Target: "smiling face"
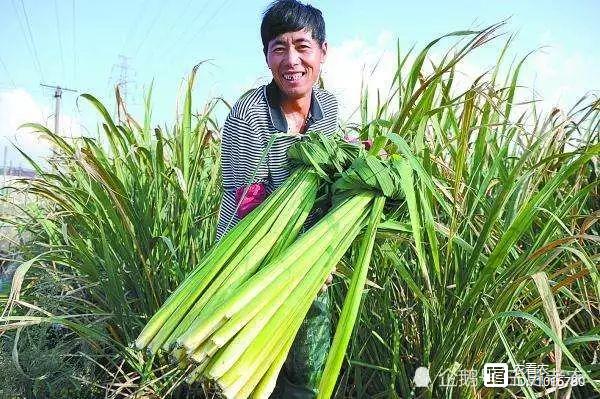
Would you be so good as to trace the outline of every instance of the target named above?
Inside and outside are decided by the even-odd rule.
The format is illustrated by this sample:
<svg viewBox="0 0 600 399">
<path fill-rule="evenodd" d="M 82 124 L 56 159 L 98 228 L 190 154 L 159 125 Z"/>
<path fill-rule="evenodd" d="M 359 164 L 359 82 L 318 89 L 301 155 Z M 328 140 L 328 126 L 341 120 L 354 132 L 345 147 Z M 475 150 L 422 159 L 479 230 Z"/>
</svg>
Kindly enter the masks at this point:
<svg viewBox="0 0 600 399">
<path fill-rule="evenodd" d="M 327 50 L 327 45 L 325 41 L 321 46 L 312 36 L 311 31 L 305 29 L 300 31 L 283 33 L 269 42 L 266 55 L 266 60 L 277 85 L 285 97 L 289 99 L 297 99 L 310 95 L 313 86 L 319 78 L 321 64 L 325 61 Z"/>
</svg>

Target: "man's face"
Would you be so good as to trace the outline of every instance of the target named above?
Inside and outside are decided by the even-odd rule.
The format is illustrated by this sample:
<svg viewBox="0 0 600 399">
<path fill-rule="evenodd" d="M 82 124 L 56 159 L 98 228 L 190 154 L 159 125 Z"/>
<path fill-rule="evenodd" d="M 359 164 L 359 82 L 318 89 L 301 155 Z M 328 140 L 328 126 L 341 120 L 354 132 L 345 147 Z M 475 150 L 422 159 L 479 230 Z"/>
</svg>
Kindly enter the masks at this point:
<svg viewBox="0 0 600 399">
<path fill-rule="evenodd" d="M 266 60 L 278 87 L 287 98 L 295 99 L 310 95 L 312 88 L 319 76 L 321 64 L 326 59 L 327 45 L 326 41 L 322 46 L 313 38 L 310 30 L 306 29 L 294 32 L 287 32 L 276 37 L 268 43 Z"/>
</svg>

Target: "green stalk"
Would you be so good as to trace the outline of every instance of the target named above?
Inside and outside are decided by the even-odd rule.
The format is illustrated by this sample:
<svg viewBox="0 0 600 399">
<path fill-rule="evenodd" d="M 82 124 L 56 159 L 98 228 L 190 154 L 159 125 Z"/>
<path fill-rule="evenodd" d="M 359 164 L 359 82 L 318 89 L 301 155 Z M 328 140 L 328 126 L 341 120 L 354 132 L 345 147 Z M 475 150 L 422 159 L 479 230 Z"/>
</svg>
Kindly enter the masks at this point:
<svg viewBox="0 0 600 399">
<path fill-rule="evenodd" d="M 303 300 L 304 303 L 297 305 L 291 318 L 291 323 L 287 329 L 282 329 L 277 335 L 273 337 L 273 345 L 267 346 L 260 351 L 258 357 L 254 359 L 250 358 L 251 364 L 247 364 L 243 367 L 234 367 L 229 370 L 217 381 L 222 390 L 222 394 L 227 398 L 246 398 L 260 382 L 282 350 L 285 350 L 286 354 L 294 340 L 297 331 L 300 327 L 303 319 L 301 316 L 309 311 L 311 302 L 307 300 Z"/>
<path fill-rule="evenodd" d="M 316 196 L 316 175 L 310 179 L 307 175 L 307 180 L 299 182 L 289 200 L 279 215 L 275 214 L 266 222 L 238 255 L 220 273 L 196 302 L 184 318 L 179 323 L 173 332 L 163 345 L 163 349 L 169 349 L 170 344 L 175 342 L 193 323 L 209 301 L 216 302 L 222 297 L 227 297 L 229 293 L 234 291 L 251 275 L 255 272 L 267 254 L 271 252 L 277 240 L 282 233 L 284 226 L 290 225 L 290 221 L 295 222 L 294 217 L 297 213 L 297 208 L 311 208 Z"/>
<path fill-rule="evenodd" d="M 279 291 L 274 294 L 270 291 L 264 290 L 253 304 L 252 308 L 247 311 L 239 312 L 231 319 L 219 328 L 214 334 L 203 341 L 191 356 L 194 361 L 201 361 L 208 357 L 212 357 L 218 350 L 224 346 L 241 330 L 245 327 L 252 328 L 253 325 L 260 327 L 266 323 L 265 321 L 260 324 L 263 320 L 269 320 L 272 315 L 276 312 L 286 299 L 290 289 L 285 285 L 290 281 L 282 279 L 277 281 Z M 248 334 L 248 328 L 244 331 Z M 255 329 L 256 334 L 260 331 Z"/>
<path fill-rule="evenodd" d="M 269 304 L 272 300 L 272 296 L 269 296 L 267 290 L 263 290 L 253 301 L 253 306 L 250 312 L 239 312 L 231 319 L 227 323 L 224 327 L 220 327 L 219 332 L 203 343 L 191 354 L 191 359 L 196 362 L 201 362 L 206 358 L 212 356 L 224 343 L 228 341 L 259 311 L 265 306 Z M 288 273 L 288 279 L 281 278 L 277 280 L 276 285 L 280 294 L 283 289 L 290 290 L 289 282 L 294 274 Z M 275 295 L 276 299 L 281 295 Z M 237 326 L 232 328 L 229 325 Z"/>
<path fill-rule="evenodd" d="M 265 265 L 275 258 L 283 251 L 293 243 L 295 239 L 297 239 L 302 228 L 315 203 L 315 199 L 309 204 L 308 202 L 298 209 L 298 214 L 294 216 L 292 220 L 296 220 L 295 224 L 291 224 L 286 225 L 285 229 L 279 238 L 277 243 L 273 246 L 273 250 L 267 255 L 263 261 Z"/>
<path fill-rule="evenodd" d="M 163 322 L 155 333 L 148 345 L 150 352 L 154 353 L 167 342 L 192 307 L 200 297 L 210 297 L 211 293 L 206 291 L 207 286 L 209 291 L 214 291 L 217 287 L 212 281 L 216 275 L 220 279 L 220 272 L 223 266 L 228 264 L 230 257 L 234 255 L 234 263 L 253 248 L 251 244 L 260 240 L 262 236 L 255 231 L 256 227 L 263 228 L 258 231 L 266 233 L 277 217 L 277 213 L 284 209 L 290 198 L 297 199 L 293 192 L 303 193 L 297 189 L 304 186 L 302 183 L 308 180 L 316 186 L 315 175 L 303 169 L 293 175 L 290 184 L 286 184 L 274 193 L 272 201 L 266 200 L 269 204 L 265 207 L 267 211 L 263 209 L 253 211 L 246 217 L 251 217 L 251 222 L 244 224 L 245 218 L 239 223 L 244 225 L 243 232 L 236 241 L 230 244 L 232 234 L 227 234 L 222 243 L 218 244 L 217 247 L 226 249 L 224 255 L 216 260 L 210 259 L 202 263 L 207 264 L 205 273 L 186 279 L 187 286 L 182 296 L 165 307 L 163 317 L 157 319 Z M 237 254 L 232 250 L 242 248 L 242 252 Z M 194 317 L 187 324 L 183 323 L 185 328 L 193 321 Z M 183 326 L 178 331 L 183 332 Z M 253 215 L 255 212 L 261 217 Z M 260 263 L 257 257 L 255 260 Z"/>
<path fill-rule="evenodd" d="M 207 371 L 207 376 L 212 379 L 221 379 L 226 386 L 232 383 L 239 384 L 243 375 L 247 376 L 247 371 L 252 369 L 248 363 L 255 361 L 259 364 L 264 362 L 269 353 L 268 346 L 257 344 L 267 337 L 273 343 L 279 342 L 300 317 L 304 309 L 303 303 L 311 303 L 309 295 L 310 284 L 305 282 L 315 282 L 320 276 L 319 270 L 328 264 L 329 256 L 322 256 L 317 262 L 311 266 L 307 274 L 301 278 L 305 283 L 296 287 L 288 291 L 289 295 L 271 296 L 273 302 L 259 312 L 232 341 L 228 343 L 215 359 Z M 287 328 L 280 328 L 284 322 L 289 323 Z M 335 243 L 328 247 L 333 248 Z"/>
<path fill-rule="evenodd" d="M 357 260 L 356 265 L 347 295 L 343 306 L 334 337 L 320 382 L 318 392 L 317 399 L 325 398 L 326 399 L 330 398 L 335 386 L 343 360 L 359 311 L 363 292 L 376 235 L 377 227 L 380 221 L 385 203 L 385 196 L 376 197 L 372 206 L 369 220 L 366 232 L 362 239 Z"/>
<path fill-rule="evenodd" d="M 190 360 L 196 363 L 203 362 L 206 358 L 210 358 L 221 348 L 215 344 L 212 340 L 208 339 L 203 342 L 199 345 L 197 349 L 189 355 Z M 185 352 L 185 347 L 181 347 L 173 350 L 180 350 Z"/>
<path fill-rule="evenodd" d="M 268 322 L 248 347 L 243 352 L 241 356 L 235 363 L 231 362 L 231 366 L 218 380 L 220 385 L 225 388 L 224 392 L 233 394 L 243 387 L 253 376 L 257 367 L 264 363 L 270 364 L 278 354 L 276 343 L 284 343 L 290 337 L 295 336 L 304 318 L 327 276 L 339 261 L 359 232 L 364 222 L 364 217 L 362 213 L 356 218 L 347 224 L 343 234 L 337 234 L 336 237 L 341 237 L 337 242 L 329 246 L 327 250 L 317 263 L 312 266 L 309 275 L 290 294 L 285 300 L 284 304 Z M 210 378 L 217 378 L 218 369 L 223 370 L 217 362 L 217 367 L 209 366 L 206 372 Z M 229 346 L 218 356 L 227 358 Z M 234 349 L 231 353 L 241 353 Z"/>
<path fill-rule="evenodd" d="M 249 254 L 248 263 L 254 265 L 260 262 L 260 256 L 265 253 L 261 251 L 249 253 L 258 242 L 265 241 L 265 236 L 273 223 L 280 216 L 278 212 L 281 208 L 275 210 L 265 222 L 258 227 L 258 231 L 251 238 L 249 242 L 244 245 L 239 253 L 229 263 L 228 261 L 224 268 L 215 268 L 211 270 L 210 277 L 203 280 L 197 288 L 197 294 L 192 293 L 189 299 L 181 303 L 180 306 L 185 307 L 185 312 L 180 310 L 174 313 L 164 324 L 152 340 L 148 346 L 151 353 L 155 353 L 159 348 L 168 349 L 169 343 L 169 338 L 173 336 L 177 337 L 176 332 L 183 331 L 192 323 L 195 318 L 194 311 L 199 312 L 207 301 L 218 289 L 223 281 L 226 277 L 227 272 L 233 268 L 238 267 L 243 260 Z"/>
<path fill-rule="evenodd" d="M 207 359 L 207 360 L 198 364 L 186 378 L 185 380 L 187 384 L 191 385 L 202 377 L 202 374 L 206 368 L 207 364 L 208 366 L 209 359 Z"/>
<path fill-rule="evenodd" d="M 180 363 L 184 361 L 187 361 L 185 351 L 181 350 L 175 350 L 171 352 L 170 356 L 172 360 L 172 363 Z"/>
<path fill-rule="evenodd" d="M 244 398 L 251 396 L 252 397 L 263 397 L 268 398 L 274 389 L 276 380 L 294 341 L 295 335 L 290 335 L 285 343 L 282 345 L 277 354 L 271 363 L 264 362 L 256 371 L 244 386 L 238 391 L 237 396 Z M 273 381 L 273 384 L 267 383 L 263 384 L 263 381 Z M 262 392 L 269 392 L 265 396 Z"/>
<path fill-rule="evenodd" d="M 264 398 L 266 399 L 270 397 L 275 387 L 278 376 L 294 341 L 293 335 L 283 346 L 258 383 L 253 389 L 249 396 L 252 398 Z M 241 394 L 248 392 L 244 389 Z M 255 381 L 251 381 L 252 384 Z"/>
<path fill-rule="evenodd" d="M 271 195 L 269 199 L 244 218 L 227 234 L 223 238 L 220 243 L 207 253 L 199 265 L 169 297 L 161 307 L 148 322 L 136 340 L 135 345 L 139 350 L 146 347 L 173 313 L 181 312 L 182 303 L 191 301 L 195 294 L 196 299 L 201 293 L 197 285 L 198 280 L 202 281 L 208 279 L 214 270 L 220 268 L 242 245 L 245 240 L 255 232 L 256 225 L 261 225 L 261 221 L 269 215 L 289 193 L 293 188 L 299 177 L 306 170 L 300 169 L 290 177 L 282 187 Z"/>
<path fill-rule="evenodd" d="M 322 237 L 326 237 L 334 226 L 346 217 L 348 213 L 356 212 L 354 208 L 363 207 L 370 201 L 370 197 L 358 197 L 353 201 L 347 201 L 312 228 L 313 234 L 304 234 L 291 246 L 272 262 L 261 269 L 242 287 L 235 292 L 219 309 L 203 317 L 199 317 L 186 333 L 177 340 L 179 344 L 185 346 L 188 352 L 193 352 L 204 339 L 220 324 L 231 317 L 255 298 L 258 294 L 284 271 L 296 262 L 306 252 L 306 248 L 310 248 L 323 242 Z"/>
<path fill-rule="evenodd" d="M 248 396 L 260 381 L 272 364 L 272 362 L 282 350 L 286 348 L 288 342 L 294 342 L 295 332 L 301 327 L 302 318 L 294 317 L 289 329 L 284 329 L 272 340 L 275 344 L 265 347 L 258 357 L 254 359 L 252 365 L 248 364 L 245 369 L 236 367 L 229 370 L 217 381 L 222 390 L 222 394 L 227 398 L 244 398 Z M 307 306 L 297 307 L 295 313 L 299 314 L 309 310 L 310 302 Z M 278 343 L 284 343 L 280 347 Z M 299 323 L 296 319 L 300 319 Z"/>
<path fill-rule="evenodd" d="M 281 305 L 289 293 L 302 279 L 306 275 L 301 272 L 297 273 L 290 272 L 285 272 L 267 289 L 265 289 L 253 299 L 251 306 L 247 306 L 248 310 L 238 312 L 223 325 L 209 338 L 216 346 L 221 347 L 231 339 L 258 314 L 270 314 L 271 308 L 273 312 Z"/>
</svg>

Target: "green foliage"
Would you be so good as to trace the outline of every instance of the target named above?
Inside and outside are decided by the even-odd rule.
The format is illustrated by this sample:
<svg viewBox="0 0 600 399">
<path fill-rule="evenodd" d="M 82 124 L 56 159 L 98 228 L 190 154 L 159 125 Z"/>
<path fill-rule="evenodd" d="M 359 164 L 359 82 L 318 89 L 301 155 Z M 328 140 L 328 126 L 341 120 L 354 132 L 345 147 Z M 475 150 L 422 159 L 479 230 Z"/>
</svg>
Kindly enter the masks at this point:
<svg viewBox="0 0 600 399">
<path fill-rule="evenodd" d="M 100 396 L 103 390 L 94 385 L 103 382 L 97 378 L 99 368 L 92 359 L 93 351 L 89 342 L 57 323 L 49 324 L 44 323 L 16 330 L 16 334 L 5 334 L 0 342 L 0 397 L 53 398 L 88 398 Z M 58 311 L 56 298 L 60 297 L 64 286 L 61 282 L 50 279 L 48 274 L 44 274 L 35 284 L 35 295 L 38 300 L 38 305 L 48 312 Z"/>
<path fill-rule="evenodd" d="M 209 103 L 201 115 L 191 115 L 191 91 L 195 69 L 190 79 L 182 122 L 170 131 L 150 128 L 149 97 L 144 125 L 140 126 L 129 116 L 117 93 L 120 121 L 114 121 L 105 107 L 92 95 L 82 95 L 102 116 L 102 141 L 85 137 L 69 142 L 42 126 L 31 124 L 25 126 L 39 132 L 57 148 L 58 157 L 53 160 L 51 171 L 45 172 L 35 165 L 39 174 L 37 178 L 23 183 L 28 192 L 39 197 L 44 211 L 40 214 L 26 213 L 12 222 L 27 227 L 33 237 L 22 251 L 35 259 L 21 288 L 13 284 L 9 305 L 3 315 L 6 323 L 2 330 L 10 329 L 21 323 L 59 322 L 94 344 L 94 356 L 109 372 L 105 377 L 118 381 L 122 377 L 133 378 L 128 373 L 137 373 L 136 383 L 138 387 L 155 378 L 149 364 L 129 348 L 146 321 L 211 246 L 216 233 L 216 219 L 220 198 L 219 146 L 215 133 L 218 128 L 211 115 L 216 102 Z M 52 307 L 41 310 L 32 307 L 42 304 L 47 305 L 36 286 L 50 278 L 64 290 L 51 301 Z M 164 389 L 165 383 L 147 389 Z"/>
<path fill-rule="evenodd" d="M 397 55 L 401 61 L 387 101 L 376 110 L 370 123 L 366 112 L 359 131 L 362 139 L 370 139 L 389 154 L 399 153 L 409 161 L 415 181 L 405 186 L 406 200 L 386 208 L 388 220 L 381 226 L 368 278 L 380 289 L 370 288 L 364 295 L 365 306 L 347 356 L 348 361 L 336 394 L 340 397 L 458 397 L 463 398 L 512 397 L 507 390 L 484 389 L 481 379 L 475 387 L 442 387 L 444 375 L 461 370 L 482 370 L 485 362 L 508 362 L 512 366 L 529 362 L 550 365 L 550 369 L 575 370 L 586 376 L 587 387 L 573 389 L 572 397 L 590 397 L 598 387 L 599 368 L 592 363 L 599 351 L 597 322 L 600 281 L 598 273 L 598 169 L 600 112 L 597 104 L 580 104 L 566 115 L 556 109 L 543 120 L 530 103 L 516 120 L 513 115 L 520 63 L 506 79 L 508 86 L 499 86 L 495 80 L 500 74 L 501 58 L 492 73 L 479 78 L 465 93 L 456 93 L 452 86 L 456 63 L 468 53 L 494 37 L 499 26 L 493 26 L 480 32 L 459 32 L 452 35 L 469 36 L 466 46 L 448 53 L 429 75 L 422 68 L 423 60 L 435 41 L 416 57 L 412 67 L 405 65 L 408 56 Z M 411 378 L 418 366 L 428 366 L 432 382 L 429 389 L 415 388 Z M 334 295 L 340 308 L 346 291 L 346 283 L 337 286 Z M 538 285 L 540 273 L 547 278 L 547 285 Z M 531 397 L 533 390 L 513 392 Z M 354 264 L 354 255 L 350 255 L 345 264 Z M 363 95 L 364 110 L 369 96 Z"/>
</svg>

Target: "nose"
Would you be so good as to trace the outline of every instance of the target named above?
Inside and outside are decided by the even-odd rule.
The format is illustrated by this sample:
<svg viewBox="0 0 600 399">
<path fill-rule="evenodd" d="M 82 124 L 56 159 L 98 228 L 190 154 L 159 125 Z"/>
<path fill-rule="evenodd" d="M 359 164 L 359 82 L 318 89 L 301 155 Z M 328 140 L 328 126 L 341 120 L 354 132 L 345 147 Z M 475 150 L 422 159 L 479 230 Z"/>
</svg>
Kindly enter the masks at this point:
<svg viewBox="0 0 600 399">
<path fill-rule="evenodd" d="M 299 64 L 300 62 L 300 55 L 298 51 L 292 47 L 292 48 L 287 51 L 286 56 L 284 60 L 285 64 L 285 66 L 290 67 L 292 67 Z"/>
</svg>

